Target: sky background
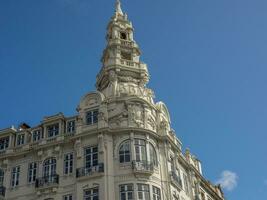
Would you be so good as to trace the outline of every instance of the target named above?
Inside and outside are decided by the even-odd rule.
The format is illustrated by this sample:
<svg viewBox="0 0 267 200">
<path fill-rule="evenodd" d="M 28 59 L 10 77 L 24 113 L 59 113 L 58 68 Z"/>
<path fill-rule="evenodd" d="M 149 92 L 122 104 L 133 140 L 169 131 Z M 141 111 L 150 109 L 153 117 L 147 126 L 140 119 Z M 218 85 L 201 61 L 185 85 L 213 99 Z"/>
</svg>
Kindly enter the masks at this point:
<svg viewBox="0 0 267 200">
<path fill-rule="evenodd" d="M 135 38 L 142 50 L 142 60 L 148 64 L 151 76 L 149 85 L 155 92 L 157 101 L 162 100 L 167 104 L 171 115 L 172 125 L 185 147 L 189 147 L 202 161 L 204 174 L 210 181 L 223 183 L 226 197 L 230 200 L 267 200 L 267 155 L 266 138 L 267 128 L 267 55 L 267 0 L 127 0 L 123 0 L 123 10 L 126 11 L 135 28 Z M 0 129 L 26 122 L 36 126 L 44 117 L 61 112 L 68 116 L 73 115 L 81 97 L 88 92 L 94 90 L 96 75 L 101 68 L 100 60 L 105 43 L 106 26 L 114 10 L 114 0 L 0 0 Z"/>
</svg>

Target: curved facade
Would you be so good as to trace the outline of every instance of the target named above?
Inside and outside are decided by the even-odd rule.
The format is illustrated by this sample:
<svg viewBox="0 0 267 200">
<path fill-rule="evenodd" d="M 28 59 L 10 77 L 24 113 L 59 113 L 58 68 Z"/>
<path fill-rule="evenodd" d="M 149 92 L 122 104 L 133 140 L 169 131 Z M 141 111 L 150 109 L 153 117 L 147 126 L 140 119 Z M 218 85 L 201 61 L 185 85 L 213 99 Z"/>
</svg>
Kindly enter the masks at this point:
<svg viewBox="0 0 267 200">
<path fill-rule="evenodd" d="M 214 186 L 203 177 L 200 161 L 187 150 L 185 154 L 182 153 L 181 143 L 171 127 L 170 115 L 166 106 L 163 102 L 154 103 L 154 92 L 146 86 L 149 80 L 147 65 L 140 61 L 141 52 L 138 45 L 134 39 L 133 27 L 126 14 L 122 11 L 119 0 L 117 1 L 115 13 L 108 24 L 106 37 L 107 45 L 103 53 L 101 70 L 97 76 L 96 85 L 97 91 L 86 94 L 81 100 L 77 108 L 77 115 L 72 117 L 66 117 L 61 113 L 45 118 L 40 125 L 33 127 L 23 124 L 17 129 L 13 128 L 4 129 L 0 131 L 0 197 L 9 200 L 98 200 L 224 200 L 223 194 L 219 186 Z"/>
</svg>

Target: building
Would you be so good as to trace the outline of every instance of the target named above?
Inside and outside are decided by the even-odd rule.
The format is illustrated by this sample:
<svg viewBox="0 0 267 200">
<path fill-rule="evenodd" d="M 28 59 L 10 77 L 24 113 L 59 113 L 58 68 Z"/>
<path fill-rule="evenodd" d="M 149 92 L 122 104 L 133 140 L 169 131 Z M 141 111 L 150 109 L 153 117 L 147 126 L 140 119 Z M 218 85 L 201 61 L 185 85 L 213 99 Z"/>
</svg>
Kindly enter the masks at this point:
<svg viewBox="0 0 267 200">
<path fill-rule="evenodd" d="M 154 102 L 153 91 L 145 86 L 149 80 L 147 65 L 140 61 L 141 52 L 134 39 L 132 23 L 128 20 L 127 15 L 122 12 L 120 2 L 117 0 L 115 13 L 108 24 L 107 33 L 107 46 L 103 53 L 102 62 L 103 66 L 97 77 L 96 84 L 97 91 L 86 94 L 81 100 L 77 109 L 77 115 L 72 117 L 65 117 L 62 113 L 44 118 L 41 124 L 32 128 L 24 123 L 17 130 L 14 127 L 0 130 L 0 199 L 13 200 L 126 200 L 220 200 L 224 199 L 220 186 L 213 185 L 202 176 L 201 162 L 187 150 L 185 154 L 182 153 L 182 146 L 170 124 L 170 116 L 166 105 L 162 102 Z"/>
</svg>

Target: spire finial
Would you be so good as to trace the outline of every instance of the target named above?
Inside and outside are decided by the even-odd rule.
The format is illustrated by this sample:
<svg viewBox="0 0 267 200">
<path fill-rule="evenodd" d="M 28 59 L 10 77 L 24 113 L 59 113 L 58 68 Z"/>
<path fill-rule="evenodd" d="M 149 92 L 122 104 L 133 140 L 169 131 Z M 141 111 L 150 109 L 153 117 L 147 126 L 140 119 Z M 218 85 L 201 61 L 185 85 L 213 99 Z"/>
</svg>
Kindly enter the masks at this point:
<svg viewBox="0 0 267 200">
<path fill-rule="evenodd" d="M 120 0 L 116 0 L 116 13 L 123 15 L 123 13 L 121 7 L 121 1 Z"/>
</svg>

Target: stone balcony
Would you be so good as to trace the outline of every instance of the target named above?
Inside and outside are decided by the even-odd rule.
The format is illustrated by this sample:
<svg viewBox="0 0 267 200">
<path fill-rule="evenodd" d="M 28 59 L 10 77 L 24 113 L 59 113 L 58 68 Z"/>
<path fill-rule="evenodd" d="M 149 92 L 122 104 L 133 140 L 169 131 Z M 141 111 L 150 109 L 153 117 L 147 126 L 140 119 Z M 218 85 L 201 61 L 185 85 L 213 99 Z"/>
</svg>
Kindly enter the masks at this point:
<svg viewBox="0 0 267 200">
<path fill-rule="evenodd" d="M 59 183 L 59 175 L 57 174 L 56 174 L 49 176 L 45 176 L 41 178 L 36 179 L 35 186 L 38 189 L 52 188 L 57 187 Z"/>
<path fill-rule="evenodd" d="M 152 175 L 154 172 L 154 164 L 152 162 L 146 161 L 132 161 L 132 168 L 134 173 L 139 174 L 143 174 Z"/>
<path fill-rule="evenodd" d="M 178 176 L 176 172 L 172 171 L 170 174 L 170 179 L 172 184 L 173 184 L 180 190 L 182 190 L 182 181 L 180 177 Z"/>
<path fill-rule="evenodd" d="M 96 166 L 90 167 L 91 168 L 84 167 L 76 169 L 76 178 L 81 179 L 91 177 L 100 176 L 104 174 L 104 163 L 100 163 Z"/>
<path fill-rule="evenodd" d="M 134 48 L 138 48 L 138 45 L 133 41 L 126 40 L 120 39 L 113 39 L 109 41 L 109 45 L 111 46 L 112 45 L 121 45 L 127 47 Z"/>
</svg>

